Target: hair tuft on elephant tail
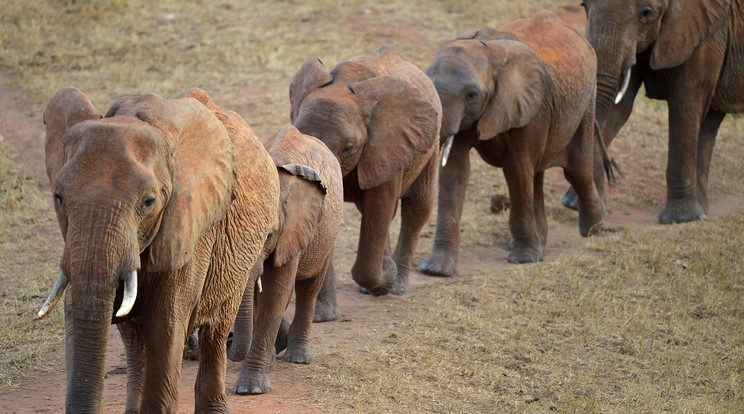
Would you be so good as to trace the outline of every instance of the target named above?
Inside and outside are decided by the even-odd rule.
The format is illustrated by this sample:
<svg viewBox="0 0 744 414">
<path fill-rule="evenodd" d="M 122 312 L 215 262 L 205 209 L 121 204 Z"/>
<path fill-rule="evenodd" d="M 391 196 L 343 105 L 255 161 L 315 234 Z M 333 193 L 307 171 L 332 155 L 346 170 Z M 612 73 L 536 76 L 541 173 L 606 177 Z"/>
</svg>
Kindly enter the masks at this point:
<svg viewBox="0 0 744 414">
<path fill-rule="evenodd" d="M 616 180 L 614 172 L 615 170 L 622 177 L 624 178 L 624 175 L 618 165 L 612 157 L 610 157 L 602 136 L 600 127 L 595 119 L 595 133 L 599 143 L 602 154 L 603 167 L 607 178 L 610 184 L 615 184 Z"/>
</svg>

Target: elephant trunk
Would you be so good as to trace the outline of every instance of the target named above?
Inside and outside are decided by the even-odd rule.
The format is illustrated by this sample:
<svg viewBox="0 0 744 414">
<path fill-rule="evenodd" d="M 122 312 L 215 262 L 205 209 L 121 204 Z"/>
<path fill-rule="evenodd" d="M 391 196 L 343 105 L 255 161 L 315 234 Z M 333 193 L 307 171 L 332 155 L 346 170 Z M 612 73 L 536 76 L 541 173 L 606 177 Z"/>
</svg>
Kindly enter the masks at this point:
<svg viewBox="0 0 744 414">
<path fill-rule="evenodd" d="M 614 104 L 628 70 L 635 64 L 635 48 L 628 48 L 626 44 L 635 44 L 624 41 L 625 33 L 617 28 L 622 26 L 614 23 L 611 19 L 607 21 L 603 20 L 601 24 L 591 21 L 587 25 L 586 37 L 595 50 L 598 62 L 597 73 L 596 109 L 595 114 L 598 123 L 602 129 Z"/>
<path fill-rule="evenodd" d="M 110 212 L 104 215 L 87 213 L 77 214 L 71 212 L 62 263 L 62 269 L 69 279 L 69 290 L 65 304 L 67 337 L 67 384 L 66 411 L 70 413 L 97 413 L 102 411 L 101 403 L 108 333 L 112 318 L 117 291 L 130 273 L 139 266 L 139 254 L 126 254 L 131 243 L 126 243 L 124 226 L 114 224 L 123 220 L 112 219 Z"/>
</svg>

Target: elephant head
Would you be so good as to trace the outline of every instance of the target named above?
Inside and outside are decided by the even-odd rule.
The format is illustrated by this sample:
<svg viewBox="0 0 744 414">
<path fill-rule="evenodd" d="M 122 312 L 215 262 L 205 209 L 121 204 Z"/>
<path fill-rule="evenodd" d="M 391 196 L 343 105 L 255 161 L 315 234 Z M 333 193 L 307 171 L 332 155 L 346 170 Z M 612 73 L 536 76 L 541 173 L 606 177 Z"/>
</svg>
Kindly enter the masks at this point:
<svg viewBox="0 0 744 414">
<path fill-rule="evenodd" d="M 62 294 L 69 280 L 69 301 L 66 306 L 68 376 L 67 409 L 74 412 L 100 412 L 108 326 L 129 314 L 137 298 L 138 271 L 142 272 L 144 284 L 158 273 L 174 271 L 184 266 L 190 259 L 202 234 L 224 217 L 231 202 L 234 183 L 234 149 L 223 124 L 202 104 L 191 98 L 166 101 L 154 94 L 128 96 L 118 99 L 103 118 L 83 93 L 74 88 L 64 88 L 55 94 L 45 110 L 47 169 L 59 224 L 65 243 L 58 282 L 38 317 L 43 317 Z"/>
<path fill-rule="evenodd" d="M 418 157 L 431 150 L 436 133 L 437 123 L 437 108 L 413 83 L 396 76 L 378 76 L 364 61 L 352 59 L 342 62 L 329 73 L 318 59 L 312 58 L 306 61 L 294 77 L 290 86 L 291 120 L 295 127 L 304 134 L 316 137 L 325 143 L 336 156 L 341 166 L 343 177 L 356 169 L 361 190 L 371 188 L 390 180 Z M 399 58 L 394 48 L 388 46 L 381 48 L 374 57 Z"/>
<path fill-rule="evenodd" d="M 677 67 L 687 60 L 706 37 L 721 29 L 726 22 L 730 11 L 731 0 L 585 0 L 582 4 L 586 10 L 588 22 L 585 35 L 596 51 L 598 60 L 596 117 L 600 126 L 604 125 L 613 102 L 619 102 L 627 87 L 631 69 L 636 63 L 636 55 L 648 52 L 649 66 L 655 70 Z"/>
<path fill-rule="evenodd" d="M 475 32 L 467 32 L 441 47 L 433 63 L 427 68 L 426 73 L 433 81 L 442 103 L 443 115 L 441 138 L 450 137 L 461 131 L 476 127 L 479 140 L 488 140 L 510 129 L 525 126 L 536 115 L 543 103 L 546 82 L 550 82 L 548 70 L 531 48 L 506 33 L 486 29 Z"/>
</svg>

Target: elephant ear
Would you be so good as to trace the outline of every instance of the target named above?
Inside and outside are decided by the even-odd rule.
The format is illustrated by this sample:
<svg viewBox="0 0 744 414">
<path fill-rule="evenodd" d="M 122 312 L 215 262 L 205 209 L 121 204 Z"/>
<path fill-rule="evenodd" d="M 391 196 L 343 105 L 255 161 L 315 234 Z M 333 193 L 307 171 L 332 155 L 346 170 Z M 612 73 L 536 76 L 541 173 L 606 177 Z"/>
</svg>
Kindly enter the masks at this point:
<svg viewBox="0 0 744 414">
<path fill-rule="evenodd" d="M 307 166 L 298 164 L 288 164 L 279 167 L 280 190 L 280 203 L 279 220 L 281 229 L 274 252 L 274 263 L 277 267 L 287 263 L 290 259 L 299 255 L 313 239 L 317 231 L 322 215 L 324 199 L 327 192 L 325 184 L 315 170 Z"/>
<path fill-rule="evenodd" d="M 290 120 L 293 124 L 297 117 L 302 101 L 314 90 L 332 81 L 332 78 L 329 72 L 318 58 L 315 57 L 307 59 L 295 75 L 291 82 L 289 95 L 291 106 Z"/>
<path fill-rule="evenodd" d="M 436 107 L 422 92 L 410 82 L 396 76 L 380 76 L 367 80 L 350 84 L 349 89 L 362 99 L 362 111 L 368 121 L 367 132 L 368 137 L 360 158 L 357 168 L 360 189 L 369 189 L 389 181 L 420 156 L 430 151 L 438 142 L 438 112 Z"/>
<path fill-rule="evenodd" d="M 547 82 L 549 82 L 549 72 L 543 63 L 537 56 L 532 49 L 522 42 L 511 40 L 500 40 L 484 43 L 491 54 L 491 63 L 494 76 L 494 93 L 478 123 L 478 135 L 480 140 L 488 140 L 510 129 L 525 127 L 537 113 L 541 107 Z"/>
<path fill-rule="evenodd" d="M 62 139 L 66 131 L 78 123 L 88 120 L 101 118 L 101 113 L 79 89 L 72 87 L 66 87 L 57 91 L 46 107 L 43 117 L 46 128 L 45 149 L 46 167 L 52 193 L 53 195 L 56 190 L 54 178 L 66 161 Z"/>
<path fill-rule="evenodd" d="M 161 130 L 168 149 L 173 186 L 168 204 L 164 212 L 160 229 L 145 254 L 144 266 L 151 272 L 169 272 L 181 268 L 190 260 L 199 239 L 216 222 L 224 218 L 232 199 L 235 175 L 233 145 L 224 126 L 208 108 L 192 98 L 182 98 L 166 102 L 153 108 L 138 112 L 137 117 Z"/>
<path fill-rule="evenodd" d="M 719 30 L 726 21 L 729 15 L 732 0 L 671 0 L 668 9 L 663 18 L 658 36 L 652 51 L 650 59 L 650 65 L 652 69 L 657 70 L 675 67 L 680 65 L 690 58 L 695 49 L 701 44 L 704 39 Z"/>
</svg>

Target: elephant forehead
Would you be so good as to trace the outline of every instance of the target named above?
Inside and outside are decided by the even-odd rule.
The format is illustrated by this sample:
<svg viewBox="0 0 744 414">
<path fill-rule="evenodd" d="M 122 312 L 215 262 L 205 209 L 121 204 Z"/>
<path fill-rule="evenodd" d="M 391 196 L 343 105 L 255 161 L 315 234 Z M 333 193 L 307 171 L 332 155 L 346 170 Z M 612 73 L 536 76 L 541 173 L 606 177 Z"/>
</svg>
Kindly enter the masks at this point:
<svg viewBox="0 0 744 414">
<path fill-rule="evenodd" d="M 77 182 L 82 177 L 89 181 L 123 180 L 125 176 L 137 180 L 146 180 L 150 178 L 146 171 L 151 171 L 160 160 L 165 152 L 163 140 L 158 130 L 134 118 L 126 120 L 110 118 L 82 123 L 70 129 L 63 138 L 67 163 L 62 175 Z"/>
<path fill-rule="evenodd" d="M 358 122 L 361 116 L 359 110 L 350 99 L 343 97 L 309 97 L 302 105 L 296 124 L 297 128 L 303 133 L 313 136 L 322 140 L 328 135 L 334 132 L 346 137 L 351 137 L 354 133 L 353 125 Z"/>
</svg>

